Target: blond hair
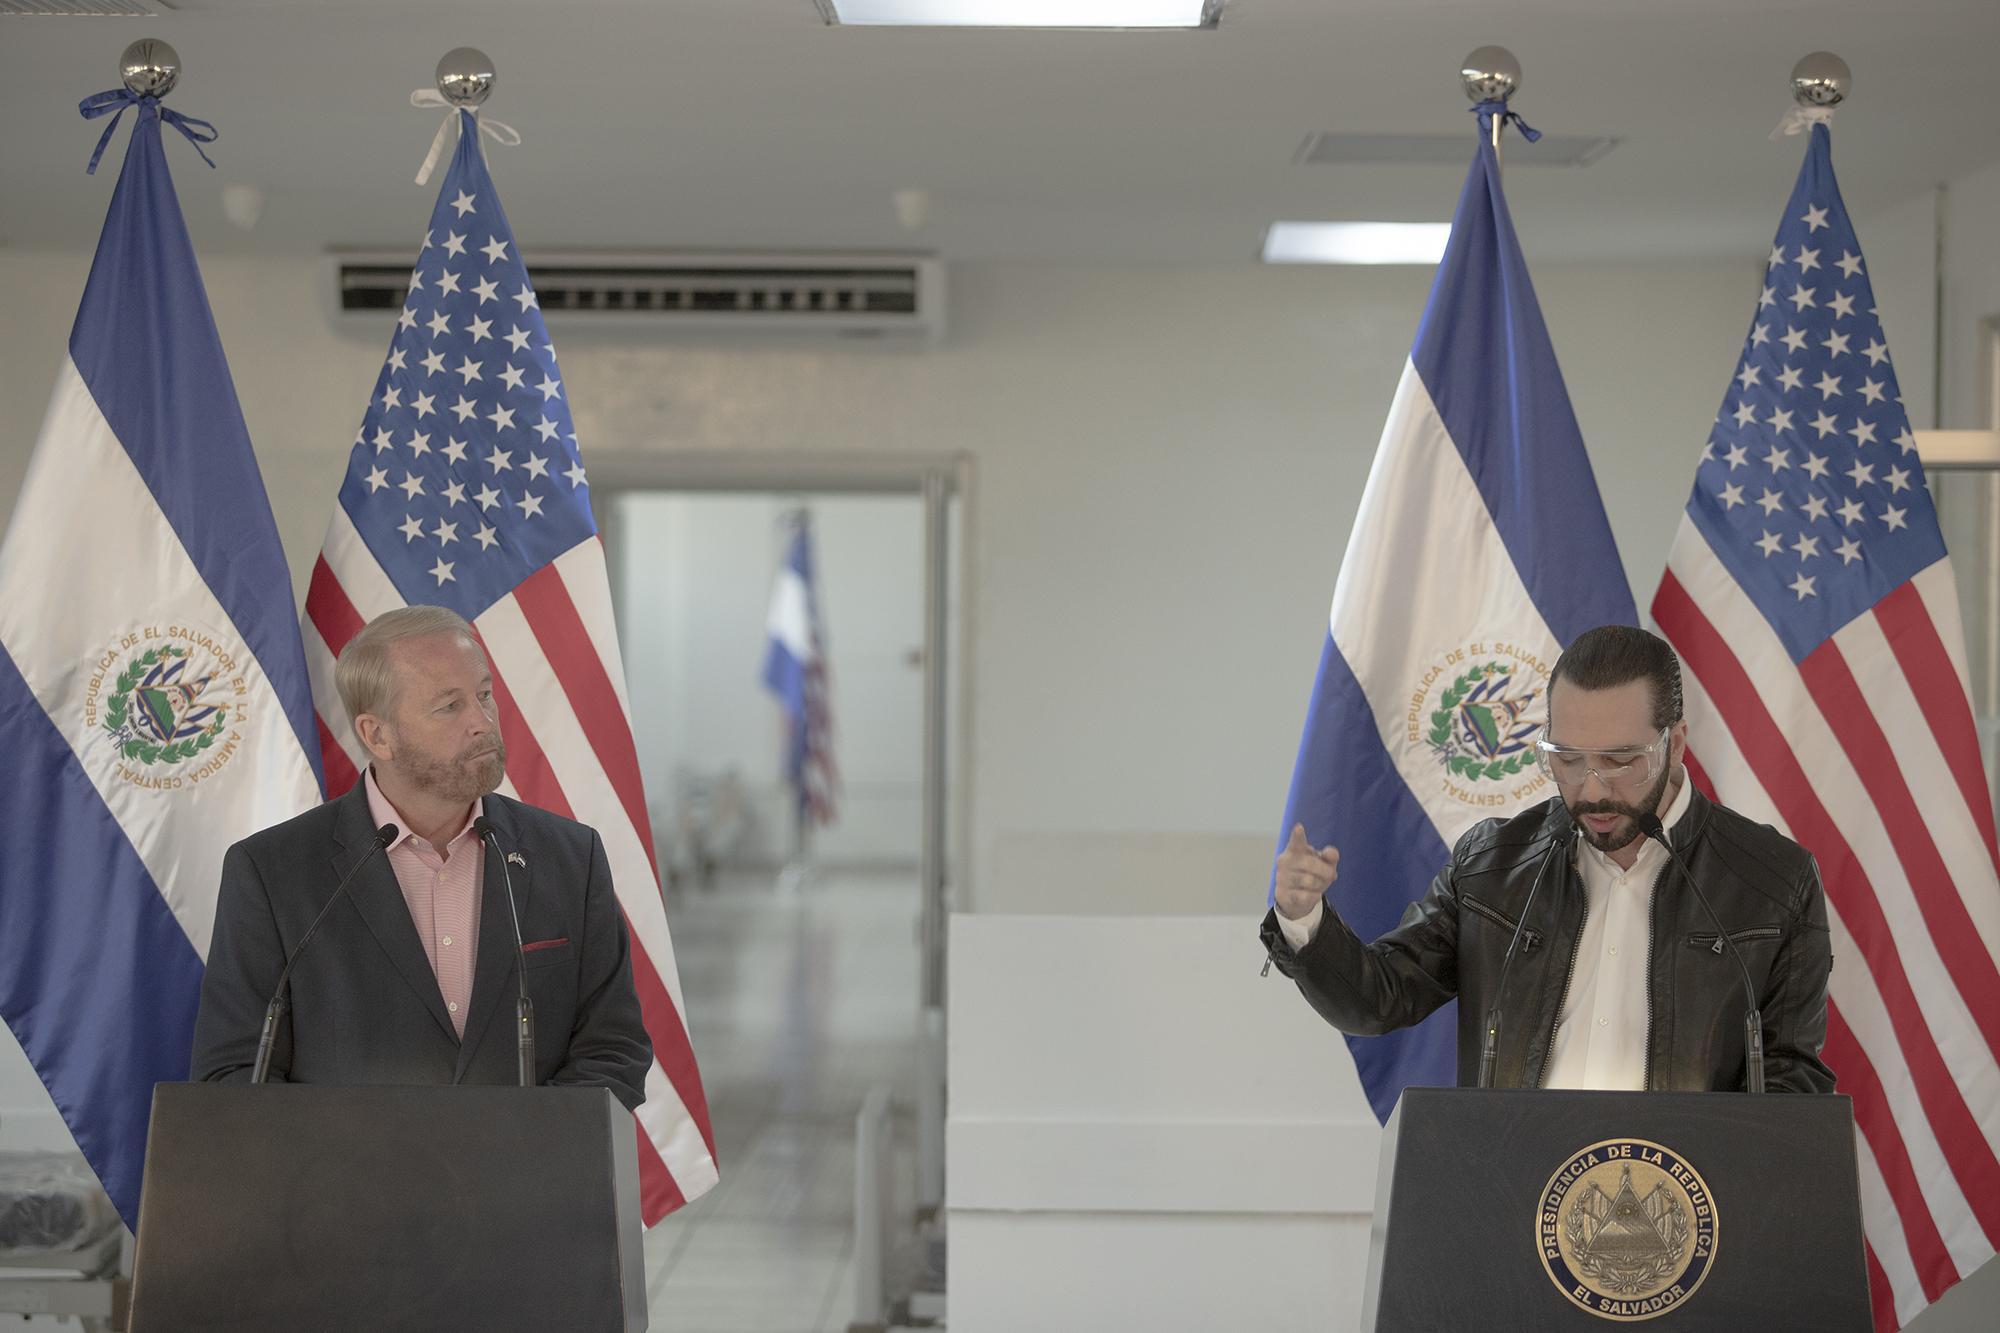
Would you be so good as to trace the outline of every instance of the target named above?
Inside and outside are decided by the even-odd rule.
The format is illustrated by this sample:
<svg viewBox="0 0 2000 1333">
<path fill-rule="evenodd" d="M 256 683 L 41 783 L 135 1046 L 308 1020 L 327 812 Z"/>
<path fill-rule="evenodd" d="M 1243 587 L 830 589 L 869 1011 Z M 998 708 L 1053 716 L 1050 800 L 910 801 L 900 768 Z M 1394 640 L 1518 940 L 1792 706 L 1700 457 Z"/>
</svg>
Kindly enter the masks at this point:
<svg viewBox="0 0 2000 1333">
<path fill-rule="evenodd" d="M 470 623 L 449 608 L 431 605 L 411 605 L 387 612 L 367 623 L 342 649 L 335 666 L 335 686 L 351 722 L 366 713 L 384 717 L 393 704 L 397 681 L 389 649 L 399 641 L 455 633 L 474 645 L 478 644 Z"/>
</svg>

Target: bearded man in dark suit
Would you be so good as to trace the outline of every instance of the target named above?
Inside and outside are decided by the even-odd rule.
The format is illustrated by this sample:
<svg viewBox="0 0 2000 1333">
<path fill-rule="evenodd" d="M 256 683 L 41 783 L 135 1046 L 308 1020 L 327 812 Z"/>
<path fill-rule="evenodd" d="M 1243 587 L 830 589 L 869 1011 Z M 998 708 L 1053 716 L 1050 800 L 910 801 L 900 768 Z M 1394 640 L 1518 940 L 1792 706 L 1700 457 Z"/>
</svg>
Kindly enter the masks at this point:
<svg viewBox="0 0 2000 1333">
<path fill-rule="evenodd" d="M 511 875 L 536 1030 L 536 1084 L 605 1086 L 630 1110 L 641 1105 L 652 1052 L 633 985 L 628 939 L 601 840 L 589 827 L 496 794 L 506 767 L 490 669 L 468 622 L 444 608 L 414 605 L 378 616 L 345 645 L 336 667 L 337 690 L 370 761 L 362 781 L 345 795 L 237 843 L 226 857 L 195 1033 L 192 1078 L 205 1081 L 249 1080 L 267 1003 L 291 954 L 347 874 L 369 857 L 294 966 L 269 1070 L 271 1080 L 340 1084 L 512 1084 L 518 1081 L 515 1025 L 516 949 L 504 882 Z M 385 824 L 395 833 L 381 853 L 371 855 Z M 474 825 L 483 817 L 493 832 L 490 847 Z"/>
</svg>

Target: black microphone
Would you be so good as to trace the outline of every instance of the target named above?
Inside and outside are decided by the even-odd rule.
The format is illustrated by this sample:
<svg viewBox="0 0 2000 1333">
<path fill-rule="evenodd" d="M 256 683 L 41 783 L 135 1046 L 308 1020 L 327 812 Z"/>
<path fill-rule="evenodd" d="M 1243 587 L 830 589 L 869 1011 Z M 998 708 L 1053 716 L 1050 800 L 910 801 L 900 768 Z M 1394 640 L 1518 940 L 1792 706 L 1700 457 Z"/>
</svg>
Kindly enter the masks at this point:
<svg viewBox="0 0 2000 1333">
<path fill-rule="evenodd" d="M 266 1082 L 278 1022 L 288 996 L 289 973 L 321 925 L 358 873 L 377 854 L 394 842 L 400 834 L 400 828 L 389 822 L 375 831 L 368 851 L 346 874 L 287 959 L 272 998 L 268 1003 L 253 1067 L 252 1085 Z"/>
<path fill-rule="evenodd" d="M 1497 1047 L 1500 1022 L 1500 998 L 1504 990 L 1504 982 L 1514 960 L 1522 933 L 1536 897 L 1549 869 L 1554 863 L 1558 852 L 1567 853 L 1572 849 L 1581 830 L 1573 823 L 1570 833 L 1554 842 L 1544 857 L 1509 943 L 1494 993 L 1494 1003 L 1488 1012 L 1481 1054 L 1477 1087 L 1490 1089 L 1497 1056 Z"/>
<path fill-rule="evenodd" d="M 1744 1021 L 1746 1049 L 1746 1089 L 1752 1093 L 1765 1093 L 1763 1034 L 1758 999 L 1750 972 L 1738 947 L 1682 859 L 1670 844 L 1657 813 L 1649 812 L 1638 821 L 1642 832 L 1662 845 L 1683 879 L 1693 891 L 1718 931 L 1718 952 L 1721 944 L 1726 942 L 1742 973 L 1747 1005 Z"/>
<path fill-rule="evenodd" d="M 506 893 L 517 956 L 517 1059 L 519 1084 L 523 1087 L 536 1086 L 533 1010 L 525 985 L 525 953 L 516 904 L 505 853 L 500 846 L 494 825 L 482 814 L 474 823 L 474 830 L 499 859 Z"/>
</svg>

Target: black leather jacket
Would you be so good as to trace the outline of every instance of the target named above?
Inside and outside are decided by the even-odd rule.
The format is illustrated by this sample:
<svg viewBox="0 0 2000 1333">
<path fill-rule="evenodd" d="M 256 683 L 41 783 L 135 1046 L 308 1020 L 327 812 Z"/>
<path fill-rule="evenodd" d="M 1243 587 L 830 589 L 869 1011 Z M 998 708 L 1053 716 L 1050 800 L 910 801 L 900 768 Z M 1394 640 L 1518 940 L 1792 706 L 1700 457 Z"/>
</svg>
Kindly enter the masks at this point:
<svg viewBox="0 0 2000 1333">
<path fill-rule="evenodd" d="M 1422 900 L 1409 908 L 1399 926 L 1371 944 L 1363 944 L 1329 907 L 1307 948 L 1295 953 L 1268 912 L 1260 934 L 1271 959 L 1330 1024 L 1353 1035 L 1376 1035 L 1417 1022 L 1458 996 L 1458 1083 L 1476 1084 L 1485 1015 L 1493 1004 L 1503 958 L 1534 878 L 1552 847 L 1569 839 L 1575 823 L 1559 799 L 1551 799 L 1506 821 L 1486 820 L 1465 833 Z M 1823 890 L 1811 855 L 1783 835 L 1708 800 L 1697 789 L 1669 836 L 1741 951 L 1757 990 L 1764 1024 L 1767 1086 L 1772 1091 L 1832 1092 L 1835 1078 L 1819 1057 L 1825 1034 L 1831 954 Z M 1743 976 L 1693 892 L 1668 863 L 1654 883 L 1648 975 L 1649 1031 L 1645 1086 L 1651 1090 L 1743 1090 L 1745 1077 Z M 1540 1086 L 1584 923 L 1586 895 L 1571 858 L 1558 852 L 1535 904 L 1506 984 L 1494 1084 L 1501 1087 Z"/>
</svg>

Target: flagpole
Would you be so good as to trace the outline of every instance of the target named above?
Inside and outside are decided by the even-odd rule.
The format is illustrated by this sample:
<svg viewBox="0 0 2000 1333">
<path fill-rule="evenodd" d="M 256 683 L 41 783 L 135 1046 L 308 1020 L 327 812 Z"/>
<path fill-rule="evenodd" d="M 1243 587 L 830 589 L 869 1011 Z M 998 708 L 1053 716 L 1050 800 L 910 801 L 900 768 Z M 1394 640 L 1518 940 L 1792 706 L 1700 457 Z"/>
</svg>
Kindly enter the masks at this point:
<svg viewBox="0 0 2000 1333">
<path fill-rule="evenodd" d="M 1461 61 L 1460 75 L 1461 85 L 1469 99 L 1478 104 L 1497 101 L 1506 106 L 1521 83 L 1521 66 L 1511 52 L 1501 46 L 1484 46 L 1474 50 Z M 1501 158 L 1501 141 L 1504 115 L 1494 115 L 1491 122 L 1491 143 L 1498 166 Z"/>
<path fill-rule="evenodd" d="M 811 814 L 805 775 L 802 768 L 790 785 L 793 799 L 793 836 L 792 855 L 780 875 L 779 888 L 785 894 L 797 892 L 812 880 L 812 869 L 810 856 Z M 805 495 L 800 492 L 789 497 L 787 507 L 780 513 L 779 524 L 783 547 L 789 550 L 792 538 L 809 522 L 809 512 Z M 807 724 L 802 716 L 793 720 L 793 726 L 802 727 Z"/>
<path fill-rule="evenodd" d="M 801 782 L 799 790 L 795 794 L 795 853 L 799 881 L 803 882 L 809 875 L 809 854 L 810 818 L 807 795 Z"/>
</svg>

